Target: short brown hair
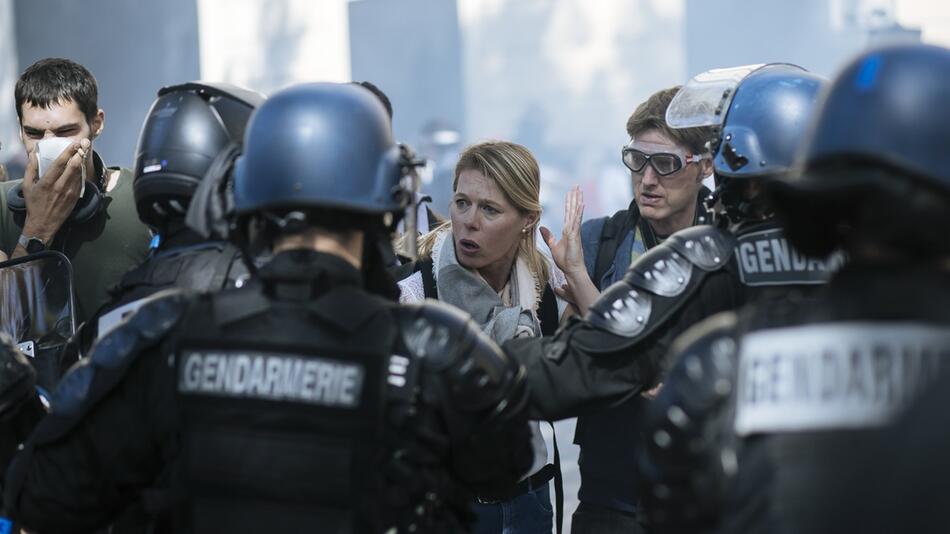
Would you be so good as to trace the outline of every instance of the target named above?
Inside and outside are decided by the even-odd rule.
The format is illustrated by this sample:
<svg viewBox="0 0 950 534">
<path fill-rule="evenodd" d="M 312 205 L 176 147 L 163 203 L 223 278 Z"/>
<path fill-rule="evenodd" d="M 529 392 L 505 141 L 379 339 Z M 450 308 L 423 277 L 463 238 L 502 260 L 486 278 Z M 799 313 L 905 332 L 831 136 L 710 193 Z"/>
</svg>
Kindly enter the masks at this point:
<svg viewBox="0 0 950 534">
<path fill-rule="evenodd" d="M 626 123 L 626 130 L 631 139 L 649 130 L 657 130 L 665 136 L 696 154 L 707 152 L 706 144 L 713 139 L 714 133 L 712 127 L 702 127 L 678 129 L 670 128 L 666 122 L 665 115 L 670 103 L 682 86 L 677 85 L 657 92 L 652 95 L 637 107 Z"/>
<path fill-rule="evenodd" d="M 22 109 L 24 102 L 36 107 L 48 108 L 55 103 L 64 104 L 69 101 L 75 101 L 87 121 L 91 122 L 98 112 L 98 90 L 95 78 L 85 67 L 71 60 L 60 58 L 47 58 L 38 61 L 29 67 L 22 73 L 15 86 L 15 100 L 18 119 L 22 121 Z"/>
</svg>

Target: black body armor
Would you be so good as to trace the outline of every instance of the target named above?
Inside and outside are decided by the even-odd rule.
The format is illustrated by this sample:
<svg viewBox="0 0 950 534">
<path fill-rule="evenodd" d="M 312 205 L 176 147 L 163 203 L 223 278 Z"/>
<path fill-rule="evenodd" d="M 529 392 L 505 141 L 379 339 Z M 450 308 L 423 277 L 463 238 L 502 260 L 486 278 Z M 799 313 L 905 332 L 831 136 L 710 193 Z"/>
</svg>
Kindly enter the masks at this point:
<svg viewBox="0 0 950 534">
<path fill-rule="evenodd" d="M 201 292 L 218 290 L 236 286 L 246 281 L 248 277 L 247 270 L 240 256 L 240 251 L 232 244 L 221 241 L 205 241 L 189 230 L 182 230 L 159 247 L 140 265 L 126 273 L 121 280 L 111 291 L 112 299 L 98 311 L 94 320 L 94 328 L 86 326 L 82 335 L 84 348 L 89 348 L 93 339 L 101 337 L 138 309 L 147 297 L 164 289 L 177 288 Z"/>
<path fill-rule="evenodd" d="M 35 528 L 56 530 L 60 520 L 96 525 L 96 514 L 76 505 L 82 516 L 40 514 L 43 476 L 23 487 L 24 476 L 59 454 L 78 454 L 86 445 L 78 437 L 97 426 L 104 406 L 127 401 L 121 391 L 148 391 L 142 400 L 151 435 L 132 437 L 136 451 L 163 450 L 162 459 L 148 471 L 154 484 L 166 479 L 165 498 L 177 532 L 240 532 L 283 531 L 381 532 L 393 527 L 406 532 L 463 532 L 469 527 L 471 493 L 512 486 L 530 466 L 532 454 L 525 410 L 527 396 L 523 370 L 504 356 L 463 314 L 438 303 L 404 308 L 362 290 L 360 272 L 340 258 L 319 253 L 286 252 L 274 257 L 246 287 L 187 298 L 178 295 L 150 300 L 135 316 L 101 340 L 87 363 L 66 377 L 53 399 L 54 412 L 41 423 L 13 468 L 15 482 L 6 494 L 19 521 Z M 132 504 L 133 492 L 96 497 L 105 500 L 96 511 Z M 64 503 L 76 501 L 69 484 L 58 481 Z M 128 453 L 114 462 L 133 462 L 137 455 Z M 76 476 L 94 467 L 78 463 Z M 136 471 L 129 466 L 114 465 L 119 472 Z M 148 388 L 135 382 L 148 376 Z M 123 421 L 107 421 L 112 430 Z"/>
<path fill-rule="evenodd" d="M 338 279 L 333 287 L 306 275 L 307 262 L 295 263 L 284 256 L 261 271 L 261 286 L 207 295 L 186 318 L 187 328 L 178 336 L 176 366 L 178 401 L 182 416 L 181 490 L 188 495 L 189 520 L 195 532 L 253 532 L 274 528 L 300 532 L 316 525 L 331 532 L 376 532 L 397 525 L 415 532 L 465 529 L 464 492 L 448 473 L 459 473 L 469 487 L 498 484 L 497 465 L 469 459 L 449 468 L 450 451 L 466 445 L 476 433 L 497 434 L 524 405 L 523 371 L 512 364 L 472 326 L 469 319 L 448 306 L 431 304 L 402 308 L 361 291 L 355 280 Z M 418 436 L 442 432 L 449 441 L 421 454 Z M 520 473 L 515 469 L 500 478 L 516 480 Z M 426 482 L 409 484 L 410 475 Z M 323 257 L 323 263 L 344 261 Z"/>
<path fill-rule="evenodd" d="M 887 268 L 844 268 L 830 284 L 810 298 L 763 299 L 738 313 L 721 314 L 687 332 L 675 347 L 677 362 L 648 413 L 647 448 L 641 467 L 650 482 L 644 489 L 649 518 L 656 532 L 832 532 L 838 496 L 848 494 L 859 470 L 887 468 L 850 461 L 863 444 L 871 442 L 950 365 L 950 314 L 938 304 L 950 295 L 950 280 L 946 275 L 924 269 L 895 275 Z"/>
</svg>

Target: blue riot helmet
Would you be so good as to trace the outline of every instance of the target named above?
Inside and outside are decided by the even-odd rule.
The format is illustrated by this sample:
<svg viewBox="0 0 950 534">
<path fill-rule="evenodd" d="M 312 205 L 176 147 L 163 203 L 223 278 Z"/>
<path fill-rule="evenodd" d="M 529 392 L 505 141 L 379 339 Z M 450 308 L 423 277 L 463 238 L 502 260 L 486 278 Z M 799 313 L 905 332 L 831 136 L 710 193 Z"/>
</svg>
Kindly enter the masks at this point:
<svg viewBox="0 0 950 534">
<path fill-rule="evenodd" d="M 719 147 L 714 157 L 714 168 L 717 176 L 734 178 L 772 176 L 784 174 L 792 169 L 820 92 L 826 80 L 797 66 L 785 64 L 770 64 L 757 69 L 742 80 L 736 90 L 724 120 Z"/>
<path fill-rule="evenodd" d="M 238 159 L 234 181 L 235 213 L 240 216 L 270 210 L 324 208 L 378 215 L 397 212 L 405 207 L 405 200 L 399 193 L 401 175 L 399 148 L 393 141 L 385 109 L 372 94 L 362 88 L 347 84 L 315 83 L 295 86 L 273 95 L 254 116 L 247 131 L 244 154 Z"/>
<path fill-rule="evenodd" d="M 797 66 L 788 64 L 768 64 L 711 70 L 696 76 L 674 97 L 667 112 L 667 121 L 672 127 L 715 126 L 715 137 L 709 141 L 714 153 L 714 167 L 717 189 L 713 199 L 720 199 L 727 214 L 733 222 L 750 217 L 755 210 L 749 199 L 744 179 L 755 178 L 771 178 L 788 172 L 793 168 L 796 156 L 825 80 Z"/>
<path fill-rule="evenodd" d="M 247 130 L 244 153 L 237 161 L 234 179 L 234 210 L 240 226 L 254 219 L 265 218 L 285 232 L 310 223 L 324 213 L 321 222 L 350 222 L 366 230 L 382 230 L 400 217 L 413 196 L 412 169 L 416 164 L 406 148 L 394 143 L 386 110 L 377 98 L 364 88 L 352 84 L 315 83 L 295 86 L 274 94 L 254 115 Z"/>
<path fill-rule="evenodd" d="M 153 228 L 161 228 L 171 219 L 184 219 L 191 198 L 216 159 L 230 147 L 239 145 L 242 141 L 247 123 L 254 109 L 264 101 L 264 95 L 227 84 L 216 84 L 193 82 L 162 88 L 151 107 L 141 130 L 136 151 L 133 190 L 139 218 Z"/>
<path fill-rule="evenodd" d="M 922 255 L 949 252 L 944 229 L 950 221 L 944 214 L 950 211 L 950 170 L 945 157 L 950 137 L 950 50 L 928 45 L 904 45 L 865 52 L 846 66 L 834 81 L 821 104 L 799 163 L 801 172 L 771 184 L 773 201 L 779 213 L 787 219 L 788 235 L 803 252 L 817 254 L 855 239 L 857 234 L 887 242 L 890 247 Z"/>
</svg>

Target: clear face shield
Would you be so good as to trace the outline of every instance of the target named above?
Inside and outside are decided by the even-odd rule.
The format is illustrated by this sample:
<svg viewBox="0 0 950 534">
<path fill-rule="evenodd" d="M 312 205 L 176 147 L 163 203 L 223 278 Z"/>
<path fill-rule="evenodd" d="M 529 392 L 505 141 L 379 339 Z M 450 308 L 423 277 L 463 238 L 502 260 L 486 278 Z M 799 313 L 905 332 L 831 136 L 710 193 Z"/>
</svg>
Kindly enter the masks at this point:
<svg viewBox="0 0 950 534">
<path fill-rule="evenodd" d="M 21 351 L 26 355 L 37 372 L 38 384 L 51 391 L 65 370 L 73 362 L 64 360 L 64 353 L 67 343 L 75 332 L 74 301 L 71 264 L 65 256 L 56 251 L 45 251 L 0 263 L 0 331 L 11 337 Z"/>
<path fill-rule="evenodd" d="M 713 127 L 715 132 L 707 144 L 710 153 L 714 154 L 718 150 L 720 133 L 737 88 L 745 78 L 766 65 L 762 63 L 728 68 L 712 69 L 695 76 L 677 92 L 667 109 L 665 117 L 668 126 L 676 129 L 702 127 Z M 704 202 L 711 218 L 716 222 L 719 209 L 717 205 L 721 194 L 721 184 L 718 175 L 716 181 L 717 188 Z"/>
<path fill-rule="evenodd" d="M 713 69 L 696 75 L 674 96 L 666 112 L 666 121 L 669 127 L 677 129 L 697 127 L 722 126 L 727 112 L 737 89 L 742 80 L 755 71 L 766 65 L 756 64 L 729 68 Z"/>
</svg>

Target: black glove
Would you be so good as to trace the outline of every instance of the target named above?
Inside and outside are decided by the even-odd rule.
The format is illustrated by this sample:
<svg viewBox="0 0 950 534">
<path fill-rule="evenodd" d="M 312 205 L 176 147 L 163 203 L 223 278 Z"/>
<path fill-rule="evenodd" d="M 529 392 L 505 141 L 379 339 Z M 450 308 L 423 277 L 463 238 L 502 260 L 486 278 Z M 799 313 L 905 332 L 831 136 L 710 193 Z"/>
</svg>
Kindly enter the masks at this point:
<svg viewBox="0 0 950 534">
<path fill-rule="evenodd" d="M 16 411 L 25 398 L 33 394 L 36 382 L 36 373 L 25 356 L 12 344 L 8 337 L 0 341 L 0 420 L 10 417 L 11 413 Z"/>
<path fill-rule="evenodd" d="M 4 337 L 0 342 L 0 479 L 2 479 L 9 464 L 18 447 L 47 412 L 36 391 L 36 373 L 29 361 L 13 344 L 9 338 Z"/>
</svg>

